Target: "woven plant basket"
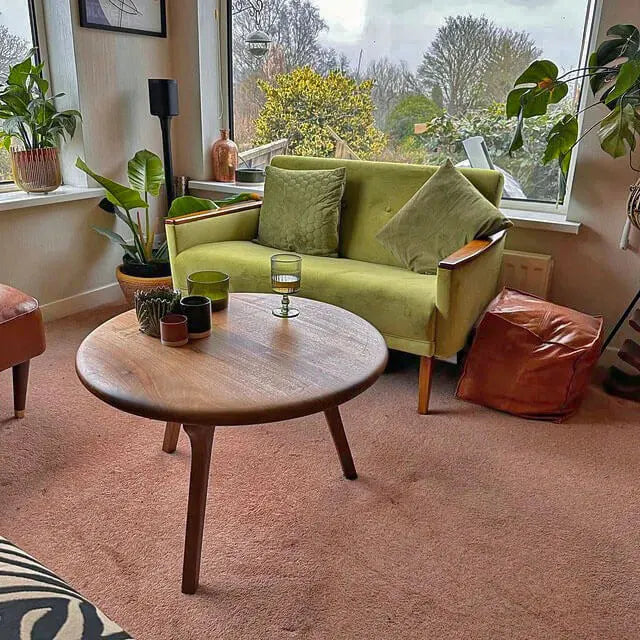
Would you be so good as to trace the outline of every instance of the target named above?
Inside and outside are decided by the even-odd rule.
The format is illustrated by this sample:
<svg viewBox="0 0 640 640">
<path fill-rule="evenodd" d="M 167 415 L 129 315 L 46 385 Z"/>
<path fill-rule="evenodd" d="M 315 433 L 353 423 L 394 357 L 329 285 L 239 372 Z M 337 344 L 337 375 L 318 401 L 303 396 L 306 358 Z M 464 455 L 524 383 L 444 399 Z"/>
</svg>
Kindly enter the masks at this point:
<svg viewBox="0 0 640 640">
<path fill-rule="evenodd" d="M 123 293 L 128 305 L 133 308 L 134 306 L 134 293 L 141 290 L 146 291 L 160 287 L 173 288 L 172 277 L 170 276 L 152 278 L 146 277 L 137 277 L 128 275 L 123 273 L 119 265 L 116 269 L 116 277 Z"/>
</svg>

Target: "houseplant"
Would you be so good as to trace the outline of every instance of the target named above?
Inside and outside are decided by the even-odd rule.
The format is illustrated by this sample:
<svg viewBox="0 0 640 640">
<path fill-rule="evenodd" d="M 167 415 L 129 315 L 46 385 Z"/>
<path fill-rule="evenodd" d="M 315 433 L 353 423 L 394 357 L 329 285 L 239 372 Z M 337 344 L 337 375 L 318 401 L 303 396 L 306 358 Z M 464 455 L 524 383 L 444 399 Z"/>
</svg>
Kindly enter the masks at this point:
<svg viewBox="0 0 640 640">
<path fill-rule="evenodd" d="M 61 93 L 47 97 L 49 90 L 49 83 L 43 76 L 44 63 L 34 64 L 32 51 L 24 60 L 10 68 L 6 84 L 0 90 L 0 142 L 10 153 L 15 183 L 23 190 L 29 192 L 49 192 L 59 187 L 62 181 L 58 151 L 58 146 L 61 140 L 73 138 L 80 115 L 76 110 L 57 111 L 56 100 L 65 94 Z M 13 146 L 17 140 L 18 146 Z"/>
<path fill-rule="evenodd" d="M 590 55 L 587 66 L 571 70 L 560 74 L 556 65 L 550 60 L 536 60 L 519 76 L 507 98 L 506 113 L 509 118 L 517 118 L 516 128 L 509 150 L 511 154 L 523 146 L 523 128 L 526 119 L 545 114 L 568 94 L 572 83 L 588 77 L 594 101 L 581 110 L 585 111 L 599 105 L 606 109 L 597 123 L 579 136 L 578 112 L 569 114 L 558 111 L 554 124 L 547 136 L 542 162 L 546 164 L 557 160 L 562 174 L 565 178 L 569 169 L 572 152 L 578 142 L 592 131 L 597 129 L 602 149 L 615 159 L 628 153 L 631 166 L 636 172 L 640 170 L 633 166 L 631 155 L 636 146 L 636 136 L 640 134 L 640 31 L 633 25 L 618 24 L 607 30 L 607 39 Z M 640 219 L 637 215 L 631 218 L 634 224 L 640 227 Z"/>
<path fill-rule="evenodd" d="M 127 227 L 131 237 L 126 239 L 111 229 L 92 227 L 98 232 L 120 246 L 124 252 L 122 264 L 116 268 L 116 276 L 126 299 L 132 305 L 135 291 L 172 286 L 166 241 L 154 247 L 155 227 L 150 218 L 149 209 L 149 197 L 158 197 L 164 180 L 163 164 L 157 155 L 147 150 L 141 150 L 127 163 L 128 187 L 95 173 L 81 158 L 77 159 L 76 166 L 92 178 L 106 190 L 107 196 L 100 202 L 100 207 L 120 219 Z M 227 199 L 216 201 L 186 196 L 174 200 L 168 215 L 174 217 L 190 213 L 216 209 L 241 201 L 259 198 L 253 194 L 240 194 Z"/>
</svg>

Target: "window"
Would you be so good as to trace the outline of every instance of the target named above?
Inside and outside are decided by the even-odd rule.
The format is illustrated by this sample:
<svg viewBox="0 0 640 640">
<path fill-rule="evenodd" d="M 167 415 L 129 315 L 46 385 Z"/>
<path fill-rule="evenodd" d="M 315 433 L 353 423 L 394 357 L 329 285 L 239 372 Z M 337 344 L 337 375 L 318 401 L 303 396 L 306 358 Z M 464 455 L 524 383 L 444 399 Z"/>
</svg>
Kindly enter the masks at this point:
<svg viewBox="0 0 640 640">
<path fill-rule="evenodd" d="M 507 152 L 515 123 L 504 116 L 504 101 L 515 79 L 535 58 L 551 58 L 562 69 L 574 69 L 584 58 L 593 11 L 592 0 L 453 0 L 446 2 L 423 0 L 228 0 L 230 55 L 231 118 L 234 135 L 242 153 L 266 145 L 263 154 L 249 153 L 264 160 L 287 147 L 289 153 L 440 165 L 448 156 L 461 166 L 496 167 L 505 172 L 505 199 L 560 203 L 565 195 L 556 166 L 540 164 L 545 135 L 550 128 L 549 114 L 528 122 L 527 146 L 512 157 Z M 577 85 L 554 110 L 575 112 L 581 89 Z"/>
<path fill-rule="evenodd" d="M 33 2 L 29 0 L 0 0 L 0 83 L 6 83 L 9 67 L 24 58 L 31 49 L 37 46 L 37 37 L 35 27 L 35 15 Z M 8 151 L 0 149 L 0 184 L 13 181 Z"/>
</svg>

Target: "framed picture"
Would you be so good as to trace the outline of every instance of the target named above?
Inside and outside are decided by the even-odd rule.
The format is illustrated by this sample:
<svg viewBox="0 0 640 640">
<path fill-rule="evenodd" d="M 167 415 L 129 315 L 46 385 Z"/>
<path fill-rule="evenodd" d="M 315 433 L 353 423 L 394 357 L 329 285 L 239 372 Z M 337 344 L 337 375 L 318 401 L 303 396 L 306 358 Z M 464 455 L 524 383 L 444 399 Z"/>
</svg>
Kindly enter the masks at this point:
<svg viewBox="0 0 640 640">
<path fill-rule="evenodd" d="M 161 37 L 166 37 L 166 9 L 165 0 L 80 0 L 80 22 L 83 27 Z"/>
</svg>

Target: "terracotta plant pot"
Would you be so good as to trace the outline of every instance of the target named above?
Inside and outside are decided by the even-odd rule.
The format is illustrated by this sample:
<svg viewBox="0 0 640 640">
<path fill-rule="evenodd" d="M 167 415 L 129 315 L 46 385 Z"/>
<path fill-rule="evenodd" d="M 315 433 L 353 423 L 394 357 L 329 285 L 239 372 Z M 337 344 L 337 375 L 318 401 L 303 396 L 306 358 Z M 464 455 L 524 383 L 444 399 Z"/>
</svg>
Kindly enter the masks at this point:
<svg viewBox="0 0 640 640">
<path fill-rule="evenodd" d="M 19 188 L 29 193 L 46 193 L 56 190 L 62 183 L 62 177 L 58 149 L 54 148 L 23 150 L 12 148 L 10 154 L 14 179 Z"/>
<path fill-rule="evenodd" d="M 128 275 L 122 271 L 122 264 L 116 268 L 116 277 L 125 298 L 129 306 L 134 307 L 134 295 L 136 291 L 146 291 L 160 287 L 172 288 L 173 285 L 171 276 L 151 277 L 143 277 Z"/>
<path fill-rule="evenodd" d="M 238 149 L 235 143 L 229 137 L 229 129 L 221 129 L 221 138 L 216 141 L 212 148 L 212 159 L 214 180 L 221 182 L 234 182 L 236 178 L 236 170 L 238 166 Z"/>
</svg>

